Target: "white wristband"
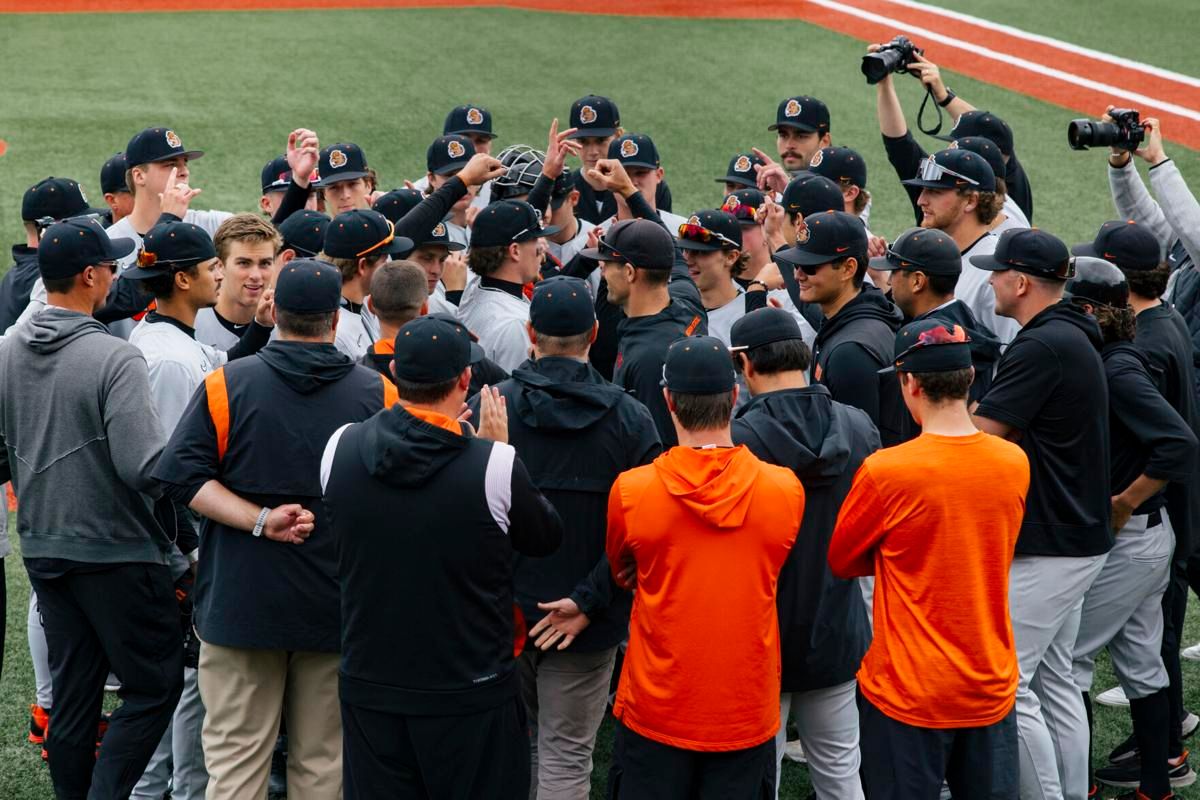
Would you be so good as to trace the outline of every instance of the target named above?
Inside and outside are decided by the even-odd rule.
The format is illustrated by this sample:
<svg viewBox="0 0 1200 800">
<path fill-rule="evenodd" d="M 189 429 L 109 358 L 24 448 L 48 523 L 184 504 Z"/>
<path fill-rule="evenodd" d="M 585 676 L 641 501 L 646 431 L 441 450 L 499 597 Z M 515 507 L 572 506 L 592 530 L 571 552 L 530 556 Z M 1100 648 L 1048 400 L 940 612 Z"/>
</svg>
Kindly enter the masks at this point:
<svg viewBox="0 0 1200 800">
<path fill-rule="evenodd" d="M 252 532 L 253 537 L 262 537 L 267 518 L 270 512 L 270 508 L 263 507 L 258 515 L 257 520 Z"/>
</svg>

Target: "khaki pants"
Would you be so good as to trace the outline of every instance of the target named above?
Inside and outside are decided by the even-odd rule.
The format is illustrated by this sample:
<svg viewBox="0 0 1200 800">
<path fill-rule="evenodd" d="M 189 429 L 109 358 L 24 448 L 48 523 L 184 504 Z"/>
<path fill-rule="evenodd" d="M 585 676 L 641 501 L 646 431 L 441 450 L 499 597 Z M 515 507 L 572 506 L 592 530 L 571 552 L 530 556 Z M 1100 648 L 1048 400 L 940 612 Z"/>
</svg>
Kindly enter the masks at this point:
<svg viewBox="0 0 1200 800">
<path fill-rule="evenodd" d="M 199 687 L 206 711 L 202 735 L 205 763 L 210 776 L 206 800 L 266 800 L 271 757 L 283 712 L 287 715 L 289 752 L 287 782 L 289 800 L 339 800 L 342 796 L 342 733 L 338 694 L 338 654 L 230 648 L 202 643 L 199 660 Z"/>
</svg>

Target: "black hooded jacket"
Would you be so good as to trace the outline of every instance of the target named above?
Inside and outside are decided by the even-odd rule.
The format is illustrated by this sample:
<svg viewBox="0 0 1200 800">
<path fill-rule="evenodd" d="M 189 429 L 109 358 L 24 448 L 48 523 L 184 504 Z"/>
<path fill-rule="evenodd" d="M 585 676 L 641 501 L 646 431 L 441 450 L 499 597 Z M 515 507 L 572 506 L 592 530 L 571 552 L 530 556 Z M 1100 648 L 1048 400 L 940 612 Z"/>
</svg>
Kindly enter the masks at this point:
<svg viewBox="0 0 1200 800">
<path fill-rule="evenodd" d="M 891 364 L 894 356 L 895 334 L 902 324 L 903 315 L 878 288 L 864 284 L 859 294 L 821 325 L 814 343 L 813 354 L 812 382 L 827 386 L 834 400 L 862 409 L 876 426 L 884 446 L 893 446 L 914 436 L 894 373 L 879 374 L 879 370 Z"/>
<path fill-rule="evenodd" d="M 1102 355 L 1109 392 L 1109 411 L 1111 442 L 1111 484 L 1113 494 L 1119 494 L 1143 473 L 1156 479 L 1178 482 L 1189 482 L 1196 468 L 1197 438 L 1185 421 L 1169 404 L 1151 378 L 1149 359 L 1132 342 L 1113 342 L 1103 346 Z M 1134 510 L 1134 514 L 1146 514 L 1163 508 L 1167 502 L 1166 488 Z"/>
<path fill-rule="evenodd" d="M 338 652 L 341 627 L 334 543 L 320 499 L 319 467 L 326 443 L 337 427 L 369 418 L 384 407 L 384 382 L 377 373 L 357 365 L 331 345 L 276 340 L 253 356 L 234 361 L 209 375 L 188 404 L 153 473 L 174 501 L 187 505 L 207 481 L 214 480 L 257 506 L 270 507 L 296 502 L 316 515 L 315 529 L 303 545 L 286 545 L 203 518 L 195 594 L 195 623 L 203 641 L 227 647 Z"/>
<path fill-rule="evenodd" d="M 732 427 L 734 444 L 744 444 L 761 460 L 792 469 L 805 489 L 805 509 L 798 536 L 779 577 L 777 602 L 782 655 L 782 692 L 795 692 L 830 687 L 852 680 L 871 639 L 866 607 L 857 581 L 833 577 L 826 556 L 839 509 L 863 460 L 880 447 L 879 434 L 864 411 L 834 401 L 824 385 L 760 394 L 739 411 Z"/>
<path fill-rule="evenodd" d="M 912 320 L 939 319 L 961 326 L 969 336 L 972 362 L 975 372 L 975 377 L 970 389 L 969 400 L 972 404 L 982 399 L 991 385 L 993 374 L 1001 353 L 1000 343 L 993 332 L 977 320 L 970 308 L 960 300 L 955 299 L 947 305 L 930 311 Z"/>
<path fill-rule="evenodd" d="M 1083 557 L 1104 554 L 1112 547 L 1111 515 L 1109 409 L 1108 389 L 1100 353 L 1104 341 L 1096 321 L 1066 299 L 1043 310 L 1029 320 L 1001 357 L 993 383 L 975 413 L 1002 423 L 1020 432 L 1019 444 L 1029 458 L 1031 475 L 1025 514 L 1016 550 L 1021 555 Z"/>
<path fill-rule="evenodd" d="M 37 250 L 24 245 L 12 246 L 13 264 L 0 281 L 0 335 L 14 324 L 28 305 L 33 287 L 40 275 L 38 264 Z"/>
<path fill-rule="evenodd" d="M 518 690 L 513 644 L 525 632 L 516 626 L 512 587 L 513 553 L 544 557 L 557 550 L 564 530 L 559 515 L 534 486 L 512 446 L 472 436 L 460 423 L 396 405 L 360 424 L 345 426 L 326 447 L 323 475 L 325 504 L 336 545 L 343 620 L 340 693 L 343 703 L 393 714 L 448 715 L 475 713 L 510 701 Z"/>
<path fill-rule="evenodd" d="M 631 595 L 613 584 L 605 551 L 607 508 L 610 487 L 621 472 L 649 463 L 663 451 L 650 413 L 644 406 L 607 381 L 589 363 L 561 357 L 544 357 L 523 363 L 498 388 L 507 401 L 510 439 L 535 485 L 558 511 L 566 528 L 562 545 L 553 555 L 537 559 L 517 554 L 513 567 L 514 593 L 530 625 L 545 615 L 536 604 L 570 597 L 590 619 L 589 625 L 569 648 L 575 652 L 592 652 L 616 646 L 627 634 Z M 479 402 L 477 397 L 469 404 L 477 416 Z"/>
</svg>

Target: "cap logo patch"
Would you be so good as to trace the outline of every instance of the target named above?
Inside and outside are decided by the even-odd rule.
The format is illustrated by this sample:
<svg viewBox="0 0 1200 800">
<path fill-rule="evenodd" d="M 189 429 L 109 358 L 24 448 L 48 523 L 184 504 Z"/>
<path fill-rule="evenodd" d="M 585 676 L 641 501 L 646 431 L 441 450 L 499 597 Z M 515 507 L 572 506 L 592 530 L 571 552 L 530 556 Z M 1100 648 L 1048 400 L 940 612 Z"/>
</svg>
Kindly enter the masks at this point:
<svg viewBox="0 0 1200 800">
<path fill-rule="evenodd" d="M 465 154 L 465 149 L 461 142 L 454 140 L 448 141 L 447 149 L 448 155 L 452 158 L 459 158 Z"/>
<path fill-rule="evenodd" d="M 182 144 L 181 140 L 175 132 L 171 130 L 167 130 L 165 133 L 165 139 L 169 146 L 173 148 L 182 148 Z"/>
<path fill-rule="evenodd" d="M 801 104 L 796 99 L 792 98 L 787 103 L 784 110 L 785 117 L 791 118 L 799 116 L 801 112 Z"/>
<path fill-rule="evenodd" d="M 815 167 L 820 165 L 823 161 L 824 153 L 823 155 L 823 150 L 818 150 L 813 156 L 810 162 L 810 166 Z"/>
<path fill-rule="evenodd" d="M 439 222 L 432 231 L 431 235 L 436 238 L 441 238 L 446 236 L 446 229 L 444 223 Z"/>
<path fill-rule="evenodd" d="M 346 155 L 341 149 L 335 149 L 330 152 L 329 158 L 330 166 L 335 169 L 345 166 L 348 160 Z"/>
<path fill-rule="evenodd" d="M 968 341 L 966 334 L 962 327 L 956 324 L 951 328 L 940 326 L 923 331 L 918 336 L 916 345 L 921 346 L 955 343 L 964 343 Z"/>
<path fill-rule="evenodd" d="M 810 232 L 808 226 L 802 222 L 797 224 L 796 237 L 797 244 L 804 244 L 808 242 L 810 238 Z"/>
<path fill-rule="evenodd" d="M 748 172 L 751 167 L 751 161 L 747 156 L 743 155 L 737 158 L 734 165 L 734 172 Z"/>
<path fill-rule="evenodd" d="M 692 215 L 687 221 L 687 225 L 694 225 L 702 228 L 702 223 L 697 215 Z"/>
<path fill-rule="evenodd" d="M 638 145 L 633 139 L 626 139 L 621 144 L 620 151 L 621 156 L 628 158 L 638 155 L 639 149 Z"/>
<path fill-rule="evenodd" d="M 587 125 L 597 121 L 597 114 L 594 108 L 590 105 L 583 105 L 580 109 L 579 117 L 581 124 Z"/>
<path fill-rule="evenodd" d="M 947 144 L 947 149 L 958 149 L 959 145 L 958 140 L 953 140 Z"/>
<path fill-rule="evenodd" d="M 479 125 L 483 123 L 483 116 L 480 110 L 472 107 L 467 110 L 466 117 L 467 123 L 471 125 Z"/>
<path fill-rule="evenodd" d="M 742 205 L 736 195 L 728 195 L 726 198 L 722 207 L 722 210 L 733 213 Z"/>
</svg>

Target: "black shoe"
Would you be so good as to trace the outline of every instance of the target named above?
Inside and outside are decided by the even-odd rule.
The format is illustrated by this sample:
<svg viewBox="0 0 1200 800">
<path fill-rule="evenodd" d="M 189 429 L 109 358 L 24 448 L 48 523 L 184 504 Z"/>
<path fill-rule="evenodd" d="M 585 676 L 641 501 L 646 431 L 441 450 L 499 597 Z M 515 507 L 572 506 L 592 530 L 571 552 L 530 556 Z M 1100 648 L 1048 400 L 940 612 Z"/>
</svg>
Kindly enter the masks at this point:
<svg viewBox="0 0 1200 800">
<path fill-rule="evenodd" d="M 1140 760 L 1132 760 L 1120 765 L 1114 765 L 1102 768 L 1096 771 L 1095 776 L 1097 780 L 1110 786 L 1136 788 L 1140 786 L 1141 779 L 1140 772 Z M 1192 785 L 1196 780 L 1196 773 L 1191 770 L 1187 759 L 1188 753 L 1186 749 L 1180 757 L 1170 760 L 1168 776 L 1172 787 L 1183 787 Z"/>
<path fill-rule="evenodd" d="M 277 740 L 276 746 L 272 755 L 271 770 L 269 776 L 268 793 L 272 797 L 286 798 L 287 794 L 287 761 L 286 736 L 280 736 Z"/>
<path fill-rule="evenodd" d="M 1137 746 L 1135 737 L 1131 734 L 1127 739 L 1122 742 L 1109 753 L 1108 760 L 1111 765 L 1115 765 L 1122 766 L 1131 763 L 1137 763 L 1139 756 L 1139 751 Z"/>
</svg>

